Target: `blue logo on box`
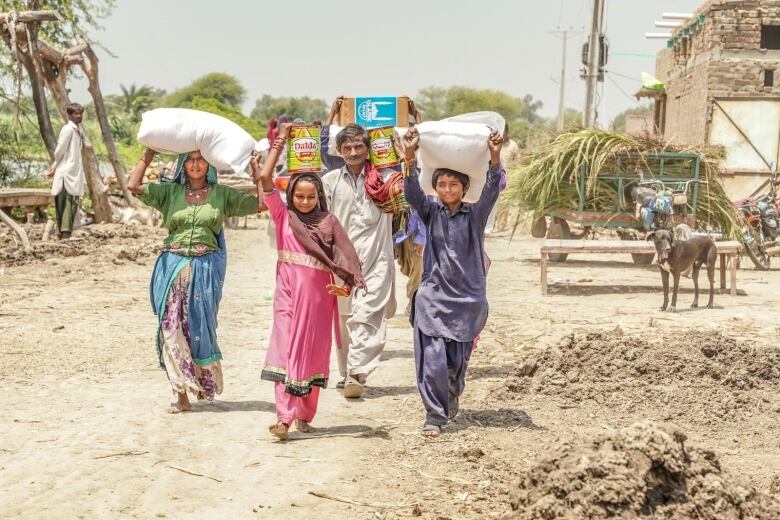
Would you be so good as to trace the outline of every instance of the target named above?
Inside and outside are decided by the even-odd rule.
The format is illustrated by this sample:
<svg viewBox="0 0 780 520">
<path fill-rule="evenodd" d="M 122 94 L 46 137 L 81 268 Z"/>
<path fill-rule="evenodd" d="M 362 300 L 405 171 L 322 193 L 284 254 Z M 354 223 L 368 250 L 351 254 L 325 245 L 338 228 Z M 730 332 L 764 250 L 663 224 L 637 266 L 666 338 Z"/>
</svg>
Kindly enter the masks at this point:
<svg viewBox="0 0 780 520">
<path fill-rule="evenodd" d="M 359 97 L 355 99 L 355 122 L 363 127 L 368 128 L 386 126 L 397 126 L 397 101 L 395 97 Z"/>
</svg>

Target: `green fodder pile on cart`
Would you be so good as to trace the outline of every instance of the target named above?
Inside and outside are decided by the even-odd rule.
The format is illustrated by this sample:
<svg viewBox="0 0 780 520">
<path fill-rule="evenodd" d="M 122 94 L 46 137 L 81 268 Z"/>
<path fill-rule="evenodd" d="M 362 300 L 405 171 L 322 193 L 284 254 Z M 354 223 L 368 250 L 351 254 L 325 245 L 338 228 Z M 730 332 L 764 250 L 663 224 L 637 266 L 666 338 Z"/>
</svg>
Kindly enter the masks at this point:
<svg viewBox="0 0 780 520">
<path fill-rule="evenodd" d="M 616 185 L 599 180 L 599 174 L 614 171 L 618 157 L 634 157 L 636 162 L 633 167 L 637 172 L 642 171 L 645 179 L 652 178 L 653 165 L 642 159 L 642 154 L 657 152 L 695 153 L 700 156 L 700 182 L 696 214 L 698 231 L 719 231 L 726 237 L 736 239 L 740 236 L 737 215 L 720 181 L 722 151 L 715 148 L 678 147 L 647 138 L 641 138 L 595 129 L 585 129 L 560 134 L 548 143 L 527 151 L 520 165 L 511 171 L 507 189 L 503 196 L 506 201 L 525 211 L 532 211 L 541 216 L 556 208 L 578 209 L 580 175 L 585 174 L 585 198 L 587 211 L 614 212 L 616 199 L 625 195 L 617 193 Z M 674 173 L 674 165 L 667 165 L 665 169 L 667 175 Z M 623 158 L 622 169 L 628 166 Z"/>
</svg>

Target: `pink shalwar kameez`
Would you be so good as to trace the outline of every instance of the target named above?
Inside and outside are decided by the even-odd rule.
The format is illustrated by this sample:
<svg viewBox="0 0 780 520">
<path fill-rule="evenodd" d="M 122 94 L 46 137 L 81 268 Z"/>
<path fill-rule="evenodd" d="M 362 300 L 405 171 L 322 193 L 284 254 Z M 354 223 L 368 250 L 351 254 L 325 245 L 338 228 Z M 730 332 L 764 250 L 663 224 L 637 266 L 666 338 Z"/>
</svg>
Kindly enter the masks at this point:
<svg viewBox="0 0 780 520">
<path fill-rule="evenodd" d="M 294 235 L 288 221 L 288 208 L 282 201 L 278 190 L 264 194 L 264 200 L 276 227 L 276 241 L 279 258 L 277 263 L 273 326 L 262 377 L 275 382 L 276 411 L 279 422 L 289 425 L 297 418 L 311 424 L 316 412 L 320 387 L 325 388 L 328 380 L 334 318 L 338 317 L 336 297 L 329 294 L 326 285 L 333 283 L 334 278 L 325 265 L 307 253 Z M 336 326 L 337 342 L 341 343 Z"/>
</svg>

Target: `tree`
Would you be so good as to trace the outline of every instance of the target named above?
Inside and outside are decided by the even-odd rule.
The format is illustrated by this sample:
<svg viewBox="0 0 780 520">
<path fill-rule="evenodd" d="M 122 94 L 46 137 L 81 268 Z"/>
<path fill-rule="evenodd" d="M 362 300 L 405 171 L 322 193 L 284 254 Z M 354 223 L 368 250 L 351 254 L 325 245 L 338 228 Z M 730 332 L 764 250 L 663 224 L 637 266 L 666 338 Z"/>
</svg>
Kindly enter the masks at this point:
<svg viewBox="0 0 780 520">
<path fill-rule="evenodd" d="M 86 38 L 86 34 L 89 29 L 101 29 L 100 21 L 111 13 L 117 0 L 0 0 L 0 13 L 6 13 L 28 11 L 57 11 L 60 20 L 54 23 L 31 22 L 16 28 L 29 31 L 30 41 L 27 48 L 14 45 L 9 31 L 3 31 L 3 37 L 7 46 L 0 51 L 0 67 L 11 77 L 21 75 L 21 71 L 17 69 L 17 63 L 24 67 L 28 77 L 24 80 L 30 87 L 38 121 L 38 127 L 50 157 L 52 160 L 56 141 L 46 100 L 44 80 L 41 76 L 40 67 L 34 56 L 39 52 L 38 45 L 39 37 L 56 46 L 68 46 L 77 37 Z M 19 82 L 24 78 L 18 77 Z"/>
<path fill-rule="evenodd" d="M 627 116 L 634 115 L 653 116 L 654 112 L 653 105 L 648 106 L 640 106 L 627 109 L 615 116 L 611 123 L 610 128 L 615 132 L 621 133 L 625 132 L 625 124 Z"/>
<path fill-rule="evenodd" d="M 257 120 L 251 118 L 243 114 L 238 108 L 224 103 L 216 99 L 197 96 L 186 107 L 219 115 L 239 125 L 257 140 L 266 133 L 265 126 L 260 124 Z"/>
<path fill-rule="evenodd" d="M 27 0 L 0 0 L 0 12 L 5 12 L 31 10 L 49 10 L 58 12 L 62 19 L 61 22 L 40 25 L 40 36 L 52 45 L 67 46 L 79 35 L 83 36 L 88 30 L 97 30 L 102 29 L 101 21 L 109 16 L 116 4 L 116 0 L 38 0 L 34 2 Z"/>
<path fill-rule="evenodd" d="M 425 120 L 439 120 L 449 116 L 449 110 L 447 104 L 447 89 L 440 87 L 433 86 L 421 89 L 416 97 L 415 102 Z"/>
<path fill-rule="evenodd" d="M 169 107 L 188 108 L 217 114 L 236 123 L 257 139 L 265 133 L 265 126 L 242 113 L 240 107 L 245 98 L 246 91 L 242 84 L 234 77 L 223 73 L 210 73 L 195 80 L 189 85 L 179 89 L 164 97 L 159 101 L 158 105 Z"/>
<path fill-rule="evenodd" d="M 540 117 L 537 112 L 543 108 L 543 102 L 540 100 L 534 100 L 533 96 L 532 97 L 529 93 L 519 100 L 521 104 L 521 110 L 520 117 L 524 119 L 530 123 L 534 123 L 541 119 L 541 115 Z"/>
<path fill-rule="evenodd" d="M 127 188 L 124 166 L 119 162 L 98 81 L 98 59 L 85 35 L 84 26 L 98 28 L 98 19 L 109 14 L 115 0 L 27 0 L 26 4 L 18 0 L 2 1 L 0 8 L 6 11 L 2 16 L 5 23 L 0 31 L 7 48 L 2 64 L 17 63 L 26 70 L 38 119 L 38 127 L 50 157 L 53 157 L 55 142 L 54 134 L 45 94 L 44 87 L 49 90 L 63 119 L 67 119 L 65 109 L 70 102 L 69 90 L 66 85 L 72 67 L 80 66 L 89 81 L 88 89 L 93 99 L 106 148 L 120 185 L 128 201 L 133 201 Z M 82 151 L 87 181 L 97 222 L 112 221 L 112 216 L 105 187 L 100 177 L 97 159 L 90 140 L 85 138 Z M 17 68 L 17 81 L 21 83 L 21 68 Z"/>
<path fill-rule="evenodd" d="M 495 111 L 502 115 L 510 126 L 510 136 L 523 146 L 531 135 L 544 129 L 547 121 L 538 114 L 542 107 L 542 102 L 529 95 L 517 98 L 505 92 L 488 89 L 477 89 L 460 86 L 454 86 L 449 88 L 435 87 L 428 87 L 421 90 L 416 98 L 416 103 L 425 120 L 437 120 L 469 112 L 484 111 Z"/>
<path fill-rule="evenodd" d="M 149 110 L 165 96 L 165 91 L 161 89 L 157 89 L 149 85 L 143 85 L 139 87 L 132 83 L 130 86 L 120 85 L 121 94 L 117 95 L 107 96 L 106 98 L 112 108 L 125 114 L 134 122 L 140 121 L 142 112 Z"/>
<path fill-rule="evenodd" d="M 225 105 L 237 108 L 244 102 L 246 95 L 246 90 L 236 78 L 228 74 L 214 72 L 196 79 L 189 85 L 173 92 L 160 101 L 162 105 L 170 107 L 190 108 L 195 98 L 214 99 Z"/>
<path fill-rule="evenodd" d="M 301 97 L 273 97 L 269 95 L 263 95 L 260 99 L 256 100 L 255 106 L 251 113 L 250 117 L 264 122 L 273 117 L 277 117 L 281 115 L 286 115 L 291 121 L 297 118 L 300 118 L 307 122 L 326 119 L 328 114 L 328 106 L 325 100 L 321 99 L 314 99 L 307 96 Z"/>
</svg>

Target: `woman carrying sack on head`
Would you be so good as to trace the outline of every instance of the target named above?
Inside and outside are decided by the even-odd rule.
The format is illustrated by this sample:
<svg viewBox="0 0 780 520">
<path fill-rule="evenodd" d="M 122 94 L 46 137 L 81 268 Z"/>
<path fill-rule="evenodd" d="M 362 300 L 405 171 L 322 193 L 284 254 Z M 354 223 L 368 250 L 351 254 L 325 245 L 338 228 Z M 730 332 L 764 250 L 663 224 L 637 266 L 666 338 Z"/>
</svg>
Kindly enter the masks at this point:
<svg viewBox="0 0 780 520">
<path fill-rule="evenodd" d="M 291 125 L 282 123 L 259 177 L 265 203 L 276 226 L 276 240 L 278 256 L 274 302 L 274 322 L 262 378 L 275 382 L 277 422 L 269 427 L 270 432 L 282 440 L 287 440 L 289 428 L 294 420 L 298 431 L 313 432 L 311 424 L 317 409 L 319 389 L 327 386 L 333 329 L 337 330 L 337 344 L 341 349 L 341 339 L 338 335 L 338 311 L 336 297 L 349 295 L 353 287 L 364 288 L 365 284 L 358 256 L 346 232 L 334 215 L 329 212 L 322 183 L 317 174 L 293 174 L 286 190 L 287 206 L 282 200 L 279 191 L 274 188 L 273 169 L 289 134 Z M 335 283 L 334 274 L 344 281 L 344 287 Z M 254 173 L 259 168 L 254 158 L 251 164 Z"/>
<path fill-rule="evenodd" d="M 452 169 L 439 168 L 433 172 L 432 185 L 439 199 L 427 198 L 420 185 L 415 153 L 419 143 L 418 129 L 410 129 L 404 137 L 406 163 L 409 173 L 404 182 L 405 197 L 425 225 L 428 237 L 423 256 L 423 273 L 420 286 L 414 297 L 411 318 L 414 329 L 414 347 L 418 389 L 427 413 L 422 433 L 427 437 L 438 437 L 442 427 L 458 414 L 460 396 L 464 390 L 466 370 L 474 342 L 486 323 L 488 312 L 486 292 L 486 257 L 484 247 L 484 232 L 489 215 L 498 198 L 502 168 L 500 163 L 501 135 L 493 130 L 487 140 L 490 156 L 487 178 L 479 199 L 474 203 L 464 203 L 463 198 L 470 186 L 470 177 Z"/>
<path fill-rule="evenodd" d="M 217 183 L 217 171 L 197 150 L 178 157 L 173 181 L 143 185 L 143 176 L 156 152 L 148 148 L 132 172 L 127 186 L 141 201 L 162 213 L 164 227 L 170 231 L 155 265 L 150 286 L 151 304 L 158 318 L 157 349 L 160 365 L 166 372 L 176 400 L 169 409 L 169 413 L 179 413 L 192 409 L 187 394 L 188 389 L 199 399 L 213 400 L 223 389 L 221 363 L 222 355 L 218 346 L 216 332 L 218 311 L 226 269 L 226 252 L 223 228 L 224 218 L 249 215 L 260 211 L 257 197 Z"/>
</svg>

